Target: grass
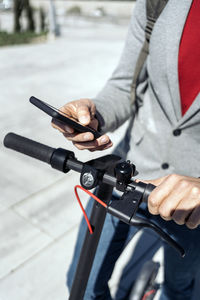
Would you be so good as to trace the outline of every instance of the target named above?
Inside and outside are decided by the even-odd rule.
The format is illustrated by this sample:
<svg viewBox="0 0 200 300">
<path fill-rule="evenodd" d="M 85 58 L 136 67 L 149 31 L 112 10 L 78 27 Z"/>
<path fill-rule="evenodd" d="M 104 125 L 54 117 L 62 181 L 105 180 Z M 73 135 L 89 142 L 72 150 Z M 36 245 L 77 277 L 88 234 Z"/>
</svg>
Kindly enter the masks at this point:
<svg viewBox="0 0 200 300">
<path fill-rule="evenodd" d="M 0 47 L 3 46 L 15 45 L 22 44 L 32 43 L 32 42 L 45 38 L 47 34 L 46 32 L 40 33 L 28 32 L 12 33 L 8 33 L 3 31 L 1 32 L 0 30 Z"/>
</svg>

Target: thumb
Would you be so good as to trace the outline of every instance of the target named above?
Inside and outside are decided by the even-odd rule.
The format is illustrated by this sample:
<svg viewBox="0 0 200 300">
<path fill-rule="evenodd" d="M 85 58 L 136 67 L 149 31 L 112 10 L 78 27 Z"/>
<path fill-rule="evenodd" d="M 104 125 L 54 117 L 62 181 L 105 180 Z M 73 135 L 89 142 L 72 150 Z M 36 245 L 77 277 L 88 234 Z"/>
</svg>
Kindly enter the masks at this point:
<svg viewBox="0 0 200 300">
<path fill-rule="evenodd" d="M 91 118 L 90 111 L 88 107 L 89 106 L 84 105 L 80 105 L 77 109 L 77 117 L 80 123 L 84 124 L 82 125 L 87 125 L 91 122 Z"/>
</svg>

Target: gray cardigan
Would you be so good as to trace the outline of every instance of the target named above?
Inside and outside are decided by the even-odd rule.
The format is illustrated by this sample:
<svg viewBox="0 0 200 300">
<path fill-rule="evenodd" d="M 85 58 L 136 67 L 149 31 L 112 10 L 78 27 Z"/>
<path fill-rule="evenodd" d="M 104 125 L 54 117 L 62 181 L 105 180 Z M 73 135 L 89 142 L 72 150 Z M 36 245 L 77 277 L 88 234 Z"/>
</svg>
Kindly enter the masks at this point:
<svg viewBox="0 0 200 300">
<path fill-rule="evenodd" d="M 96 104 L 97 109 L 103 117 L 104 123 L 102 126 L 102 132 L 113 131 L 130 118 L 130 125 L 125 137 L 116 150 L 121 156 L 126 157 L 136 164 L 138 170 L 141 178 L 151 179 L 173 173 L 191 176 L 198 177 L 200 173 L 199 155 L 200 133 L 200 92 L 189 109 L 183 117 L 181 113 L 178 74 L 178 57 L 179 45 L 183 28 L 192 2 L 192 0 L 169 0 L 164 10 L 156 23 L 152 33 L 150 45 L 150 52 L 145 66 L 140 77 L 140 83 L 137 89 L 137 96 L 140 107 L 138 112 L 134 117 L 130 105 L 130 86 L 132 81 L 135 64 L 144 40 L 144 30 L 146 22 L 146 17 L 145 0 L 138 0 L 134 9 L 124 49 L 119 63 L 117 67 L 103 89 L 94 100 Z"/>
</svg>

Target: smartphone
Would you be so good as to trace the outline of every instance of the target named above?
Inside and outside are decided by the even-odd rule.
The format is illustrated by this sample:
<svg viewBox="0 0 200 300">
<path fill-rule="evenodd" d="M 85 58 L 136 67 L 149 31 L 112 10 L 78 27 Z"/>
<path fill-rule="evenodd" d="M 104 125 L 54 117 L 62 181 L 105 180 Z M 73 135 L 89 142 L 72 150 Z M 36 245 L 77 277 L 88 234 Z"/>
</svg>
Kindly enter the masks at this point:
<svg viewBox="0 0 200 300">
<path fill-rule="evenodd" d="M 71 127 L 76 130 L 76 131 L 81 133 L 86 132 L 91 132 L 94 136 L 95 139 L 99 138 L 101 135 L 99 132 L 89 126 L 84 126 L 75 119 L 73 117 L 69 116 L 65 113 L 43 101 L 36 98 L 37 97 L 32 96 L 29 100 L 31 103 L 46 113 L 53 118 Z"/>
</svg>

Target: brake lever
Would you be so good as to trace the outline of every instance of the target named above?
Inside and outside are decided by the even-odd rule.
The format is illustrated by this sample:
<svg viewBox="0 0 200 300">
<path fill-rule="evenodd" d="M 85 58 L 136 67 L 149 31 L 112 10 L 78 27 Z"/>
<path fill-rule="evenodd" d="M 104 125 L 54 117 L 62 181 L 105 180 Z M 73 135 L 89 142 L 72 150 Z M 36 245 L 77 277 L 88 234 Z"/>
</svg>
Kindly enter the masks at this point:
<svg viewBox="0 0 200 300">
<path fill-rule="evenodd" d="M 107 212 L 111 214 L 129 225 L 144 228 L 149 228 L 153 230 L 164 240 L 177 251 L 178 251 L 181 256 L 183 257 L 185 256 L 185 252 L 183 248 L 173 239 L 165 232 L 158 226 L 154 223 L 146 219 L 134 216 L 139 208 L 139 206 L 142 202 L 143 198 L 143 194 L 140 189 L 135 188 L 137 189 L 130 191 L 126 191 L 119 200 L 112 201 L 112 202 L 108 204 L 107 208 Z"/>
<path fill-rule="evenodd" d="M 165 241 L 177 251 L 178 251 L 181 256 L 184 257 L 185 255 L 185 251 L 182 247 L 181 245 L 180 245 L 172 238 L 158 226 L 154 223 L 146 219 L 134 216 L 131 219 L 129 224 L 132 226 L 140 227 L 145 228 L 149 228 L 153 230 Z"/>
</svg>

